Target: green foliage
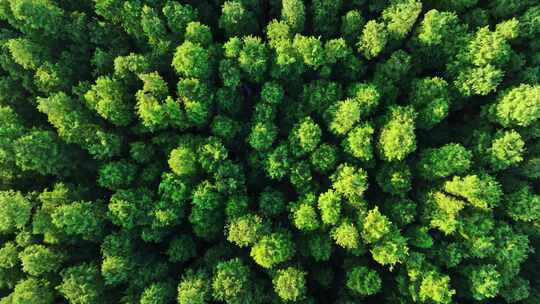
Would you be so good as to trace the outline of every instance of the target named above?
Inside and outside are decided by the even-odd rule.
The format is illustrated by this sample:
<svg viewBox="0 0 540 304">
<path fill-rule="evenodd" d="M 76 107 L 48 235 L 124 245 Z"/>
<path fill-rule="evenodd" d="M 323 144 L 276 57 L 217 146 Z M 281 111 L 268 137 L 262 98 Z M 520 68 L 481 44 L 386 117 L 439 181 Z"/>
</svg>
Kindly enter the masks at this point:
<svg viewBox="0 0 540 304">
<path fill-rule="evenodd" d="M 210 298 L 211 290 L 210 288 L 211 284 L 208 277 L 203 273 L 198 273 L 191 271 L 187 271 L 183 277 L 178 287 L 178 295 L 177 299 L 179 304 L 205 304 Z"/>
<path fill-rule="evenodd" d="M 61 266 L 62 260 L 63 259 L 62 255 L 58 253 L 53 250 L 42 245 L 32 245 L 25 248 L 19 255 L 21 262 L 23 271 L 31 275 L 35 276 L 39 276 L 46 273 L 50 272 L 54 272 L 58 270 Z"/>
<path fill-rule="evenodd" d="M 368 268 L 364 266 L 358 266 L 351 269 L 347 272 L 346 279 L 346 284 L 347 288 L 356 293 L 360 295 L 367 296 L 375 294 L 379 292 L 381 288 L 382 283 L 380 277 L 377 272 Z"/>
<path fill-rule="evenodd" d="M 284 301 L 288 302 L 293 301 L 293 302 L 301 300 L 305 297 L 306 289 L 306 273 L 296 268 L 292 267 L 287 268 L 278 270 L 276 276 L 272 280 L 274 286 L 274 290 L 280 298 Z"/>
<path fill-rule="evenodd" d="M 265 268 L 271 268 L 278 264 L 286 261 L 290 259 L 294 256 L 295 252 L 294 244 L 290 236 L 286 234 L 276 232 L 262 237 L 252 246 L 250 255 L 256 263 Z"/>
<path fill-rule="evenodd" d="M 416 114 L 412 108 L 408 107 L 393 107 L 389 109 L 387 121 L 381 131 L 379 139 L 379 150 L 383 159 L 388 161 L 401 160 L 405 159 L 406 156 L 416 150 L 415 122 Z"/>
<path fill-rule="evenodd" d="M 64 270 L 61 275 L 62 277 L 62 282 L 56 289 L 67 299 L 72 303 L 77 304 L 86 304 L 95 303 L 103 300 L 105 291 L 103 281 L 98 268 L 96 265 L 88 264 L 80 264 L 82 265 L 73 266 Z"/>
<path fill-rule="evenodd" d="M 9 191 L 0 191 L 0 233 L 5 234 L 12 233 L 16 230 L 22 230 L 28 222 L 30 218 L 32 210 L 32 203 L 20 193 L 11 190 Z"/>
<path fill-rule="evenodd" d="M 231 260 L 219 263 L 216 267 L 215 273 L 213 277 L 212 284 L 213 295 L 215 299 L 229 303 L 245 303 L 247 300 L 247 294 L 250 292 L 251 278 L 250 270 L 240 259 L 236 258 Z"/>
<path fill-rule="evenodd" d="M 256 215 L 251 215 L 243 215 L 234 219 L 228 224 L 227 229 L 227 240 L 232 243 L 240 247 L 244 247 L 254 245 L 264 232 L 264 226 L 260 217 Z"/>
<path fill-rule="evenodd" d="M 470 168 L 472 161 L 472 153 L 460 144 L 447 144 L 439 148 L 432 148 L 421 151 L 421 157 L 418 163 L 418 172 L 422 178 L 427 180 L 437 178 L 442 178 L 450 176 L 454 174 L 460 175 L 466 173 Z"/>
<path fill-rule="evenodd" d="M 525 127 L 530 125 L 540 118 L 540 87 L 523 84 L 505 92 L 500 98 L 498 102 L 491 107 L 493 111 L 497 121 L 505 127 Z"/>
<path fill-rule="evenodd" d="M 402 304 L 497 303 L 540 303 L 537 266 L 540 211 L 540 7 L 535 0 L 351 0 L 235 0 L 213 1 L 130 0 L 59 1 L 43 0 L 3 0 L 0 9 L 0 304 L 99 303 L 183 304 L 374 303 Z"/>
<path fill-rule="evenodd" d="M 389 34 L 384 24 L 376 21 L 377 20 L 369 20 L 365 25 L 362 31 L 361 37 L 358 43 L 357 42 L 358 51 L 362 53 L 367 59 L 372 59 L 378 56 L 384 49 L 388 41 L 388 36 Z"/>
<path fill-rule="evenodd" d="M 283 0 L 282 3 L 281 15 L 281 19 L 290 27 L 291 31 L 296 32 L 302 32 L 304 29 L 305 21 L 306 17 L 305 6 L 302 0 Z"/>
</svg>

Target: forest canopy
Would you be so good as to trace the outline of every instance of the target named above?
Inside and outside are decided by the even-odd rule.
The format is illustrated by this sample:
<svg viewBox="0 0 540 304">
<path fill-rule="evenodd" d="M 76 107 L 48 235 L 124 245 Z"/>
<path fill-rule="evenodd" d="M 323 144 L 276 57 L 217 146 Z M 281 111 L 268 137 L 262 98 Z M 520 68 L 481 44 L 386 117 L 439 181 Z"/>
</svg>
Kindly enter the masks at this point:
<svg viewBox="0 0 540 304">
<path fill-rule="evenodd" d="M 540 4 L 535 0 L 224 0 L 0 0 L 0 304 L 169 304 L 387 303 L 392 304 L 511 303 L 540 304 Z"/>
</svg>

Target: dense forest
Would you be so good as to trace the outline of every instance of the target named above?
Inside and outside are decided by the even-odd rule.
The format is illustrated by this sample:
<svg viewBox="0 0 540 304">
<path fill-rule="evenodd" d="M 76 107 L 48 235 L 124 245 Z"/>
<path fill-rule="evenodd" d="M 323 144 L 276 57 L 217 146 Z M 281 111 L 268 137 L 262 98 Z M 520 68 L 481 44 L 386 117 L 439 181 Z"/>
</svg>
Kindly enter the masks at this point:
<svg viewBox="0 0 540 304">
<path fill-rule="evenodd" d="M 387 303 L 391 304 L 540 303 L 540 3 L 536 0 L 126 0 L 0 0 L 0 304 L 169 304 Z"/>
</svg>

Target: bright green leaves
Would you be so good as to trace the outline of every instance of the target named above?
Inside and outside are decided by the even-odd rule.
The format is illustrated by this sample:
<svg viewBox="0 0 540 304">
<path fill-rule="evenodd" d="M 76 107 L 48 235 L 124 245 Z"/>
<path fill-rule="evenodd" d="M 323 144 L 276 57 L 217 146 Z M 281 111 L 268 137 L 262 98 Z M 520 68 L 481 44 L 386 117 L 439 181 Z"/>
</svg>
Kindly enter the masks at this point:
<svg viewBox="0 0 540 304">
<path fill-rule="evenodd" d="M 418 163 L 418 171 L 421 177 L 427 180 L 435 178 L 441 178 L 450 176 L 455 174 L 460 175 L 465 173 L 470 169 L 472 162 L 472 153 L 462 146 L 458 144 L 447 144 L 439 148 L 427 149 L 421 152 L 421 157 Z"/>
<path fill-rule="evenodd" d="M 351 200 L 359 199 L 368 188 L 367 177 L 366 171 L 361 168 L 357 168 L 351 165 L 347 164 L 343 164 L 337 167 L 335 172 L 330 178 L 332 182 L 332 185 L 336 192 Z"/>
<path fill-rule="evenodd" d="M 443 275 L 435 271 L 432 271 L 423 277 L 420 287 L 419 294 L 421 301 L 432 301 L 436 303 L 447 304 L 452 302 L 452 296 L 457 292 L 451 288 L 450 281 L 450 277 L 446 275 Z"/>
<path fill-rule="evenodd" d="M 411 102 L 418 113 L 416 122 L 419 128 L 426 129 L 430 129 L 443 120 L 448 114 L 451 102 L 448 90 L 448 84 L 444 79 L 437 77 L 431 78 L 424 78 L 413 83 L 413 92 L 411 95 Z"/>
<path fill-rule="evenodd" d="M 478 267 L 471 268 L 468 273 L 468 277 L 470 286 L 470 290 L 474 299 L 477 300 L 482 300 L 491 298 L 495 297 L 498 293 L 500 288 L 501 282 L 501 275 L 496 269 L 495 265 L 490 264 L 486 264 Z"/>
<path fill-rule="evenodd" d="M 410 32 L 422 9 L 422 2 L 414 0 L 402 0 L 398 1 L 395 1 L 389 6 L 382 11 L 382 19 L 386 24 L 386 28 L 390 37 L 393 39 L 398 40 L 404 39 L 406 35 Z"/>
<path fill-rule="evenodd" d="M 431 227 L 436 228 L 440 230 L 445 234 L 450 234 L 454 233 L 458 225 L 458 214 L 465 206 L 464 202 L 453 197 L 440 192 L 430 193 L 428 196 L 428 202 L 431 206 L 430 207 L 434 209 L 430 215 L 430 223 Z"/>
<path fill-rule="evenodd" d="M 279 233 L 272 233 L 261 238 L 251 249 L 251 256 L 257 264 L 265 268 L 271 268 L 292 258 L 295 253 L 295 247 L 290 235 Z"/>
<path fill-rule="evenodd" d="M 74 202 L 70 204 L 59 206 L 52 214 L 52 222 L 55 226 L 64 231 L 69 235 L 78 235 L 87 240 L 93 240 L 98 239 L 103 235 L 103 231 L 105 216 L 105 211 L 100 202 L 84 202 Z"/>
<path fill-rule="evenodd" d="M 360 235 L 355 225 L 352 223 L 344 221 L 332 230 L 331 233 L 332 238 L 338 246 L 351 250 L 357 249 L 360 245 Z"/>
<path fill-rule="evenodd" d="M 178 287 L 178 295 L 177 300 L 179 304 L 206 304 L 210 300 L 211 290 L 211 283 L 208 277 L 204 273 L 200 272 L 194 272 L 190 270 L 183 276 L 181 281 Z"/>
<path fill-rule="evenodd" d="M 301 33 L 304 29 L 304 25 L 306 17 L 305 6 L 302 0 L 283 0 L 282 3 L 281 18 L 290 28 L 292 32 Z"/>
<path fill-rule="evenodd" d="M 342 144 L 345 148 L 345 150 L 355 157 L 363 161 L 370 161 L 373 157 L 372 136 L 374 132 L 374 128 L 368 123 L 364 123 L 355 127 L 350 131 L 345 139 Z"/>
<path fill-rule="evenodd" d="M 238 64 L 241 69 L 246 73 L 249 79 L 255 82 L 262 82 L 262 77 L 266 70 L 267 66 L 268 57 L 267 53 L 268 51 L 266 46 L 259 37 L 249 36 L 243 37 L 243 45 L 241 50 L 238 55 Z"/>
<path fill-rule="evenodd" d="M 103 128 L 93 120 L 89 113 L 84 110 L 76 101 L 64 93 L 57 93 L 46 98 L 37 98 L 38 106 L 38 110 L 47 115 L 49 122 L 56 128 L 58 135 L 68 143 L 75 143 L 80 145 L 87 150 L 98 159 L 105 159 L 110 157 L 119 153 L 121 139 L 118 135 Z"/>
<path fill-rule="evenodd" d="M 254 245 L 264 232 L 265 228 L 260 216 L 249 214 L 238 217 L 234 219 L 227 225 L 226 230 L 227 240 L 232 243 L 240 247 L 244 247 Z"/>
<path fill-rule="evenodd" d="M 276 276 L 272 280 L 274 290 L 284 302 L 295 302 L 301 300 L 305 297 L 307 289 L 306 286 L 306 273 L 294 267 L 289 267 L 287 268 L 278 270 Z"/>
<path fill-rule="evenodd" d="M 248 295 L 252 289 L 251 287 L 252 281 L 250 268 L 243 263 L 238 257 L 224 262 L 220 262 L 216 267 L 215 273 L 213 277 L 212 284 L 213 295 L 215 299 L 229 303 L 247 303 Z"/>
<path fill-rule="evenodd" d="M 390 232 L 391 227 L 391 223 L 386 216 L 382 215 L 376 206 L 376 208 L 369 211 L 366 216 L 363 223 L 363 229 L 361 234 L 364 241 L 367 244 L 375 243 Z"/>
<path fill-rule="evenodd" d="M 14 146 L 16 162 L 17 166 L 24 171 L 34 171 L 43 174 L 53 174 L 58 175 L 65 174 L 64 170 L 67 170 L 67 163 L 72 160 L 65 144 L 58 137 L 55 132 L 35 130 L 21 137 L 15 142 Z"/>
<path fill-rule="evenodd" d="M 292 153 L 296 156 L 301 156 L 309 153 L 316 149 L 321 139 L 321 134 L 322 132 L 320 128 L 311 118 L 307 117 L 295 125 L 289 137 L 289 141 Z"/>
<path fill-rule="evenodd" d="M 511 218 L 518 221 L 531 222 L 540 219 L 540 195 L 534 193 L 530 186 L 526 185 L 521 187 L 516 191 L 507 195 L 504 199 L 507 211 Z"/>
<path fill-rule="evenodd" d="M 415 120 L 416 114 L 412 108 L 408 107 L 391 107 L 389 111 L 386 124 L 382 128 L 379 139 L 379 150 L 383 159 L 387 161 L 403 160 L 409 154 L 416 150 Z"/>
<path fill-rule="evenodd" d="M 329 127 L 332 132 L 340 135 L 345 134 L 356 124 L 360 121 L 360 117 L 362 112 L 360 104 L 356 100 L 352 99 L 346 99 L 335 104 L 328 108 L 328 115 L 332 118 Z"/>
<path fill-rule="evenodd" d="M 0 233 L 4 234 L 7 233 L 11 233 L 24 228 L 30 218 L 32 209 L 32 203 L 19 192 L 11 191 L 0 191 Z"/>
<path fill-rule="evenodd" d="M 190 146 L 184 145 L 176 148 L 171 151 L 170 156 L 168 162 L 170 167 L 173 172 L 179 176 L 191 176 L 197 173 L 199 167 L 197 161 L 197 156 L 194 150 Z"/>
<path fill-rule="evenodd" d="M 45 304 L 49 304 L 54 303 L 55 296 L 52 287 L 50 283 L 45 280 L 30 277 L 30 278 L 25 279 L 18 282 L 13 291 L 8 297 L 11 303 L 26 303 Z"/>
<path fill-rule="evenodd" d="M 359 42 L 357 43 L 358 51 L 362 53 L 367 59 L 372 59 L 378 56 L 382 52 L 386 45 L 388 41 L 388 33 L 383 23 L 378 22 L 374 20 L 371 20 L 367 22 L 362 31 L 362 35 Z"/>
<path fill-rule="evenodd" d="M 252 128 L 248 138 L 249 143 L 254 149 L 259 150 L 266 150 L 271 147 L 277 136 L 278 128 L 273 123 L 267 122 L 257 122 Z"/>
<path fill-rule="evenodd" d="M 132 114 L 133 106 L 129 101 L 122 83 L 117 80 L 104 76 L 96 79 L 96 83 L 92 87 L 84 96 L 86 101 L 90 108 L 94 109 L 99 115 L 117 125 L 124 126 L 130 123 L 133 118 Z"/>
<path fill-rule="evenodd" d="M 467 199 L 469 203 L 478 208 L 483 209 L 490 209 L 498 205 L 502 196 L 502 191 L 499 183 L 492 177 L 488 175 L 468 175 L 464 177 L 455 177 L 450 181 L 446 182 L 444 186 L 445 191 L 455 196 Z"/>
<path fill-rule="evenodd" d="M 341 213 L 341 209 L 342 199 L 339 194 L 332 190 L 328 190 L 327 192 L 321 194 L 318 199 L 318 207 L 321 214 L 321 218 L 323 223 L 329 225 L 336 225 L 340 219 Z"/>
<path fill-rule="evenodd" d="M 103 301 L 105 294 L 104 285 L 98 268 L 93 264 L 82 264 L 70 267 L 63 271 L 61 275 L 62 277 L 62 282 L 56 289 L 67 299 L 72 303 L 77 304 L 89 304 Z"/>
<path fill-rule="evenodd" d="M 540 117 L 540 86 L 534 86 L 523 84 L 509 90 L 502 94 L 497 103 L 492 106 L 491 110 L 493 111 L 497 121 L 505 127 L 526 127 L 536 122 Z"/>
<path fill-rule="evenodd" d="M 58 271 L 60 268 L 64 258 L 60 253 L 42 245 L 32 245 L 25 248 L 19 255 L 22 265 L 23 271 L 31 275 L 35 276 L 39 276 L 48 273 Z"/>
<path fill-rule="evenodd" d="M 308 37 L 297 34 L 294 38 L 292 46 L 296 49 L 302 58 L 305 65 L 313 67 L 315 70 L 324 63 L 325 59 L 325 54 L 322 43 L 319 38 L 312 37 Z"/>
<path fill-rule="evenodd" d="M 368 268 L 364 266 L 358 266 L 351 269 L 347 272 L 346 279 L 346 285 L 348 289 L 359 295 L 366 296 L 372 295 L 377 293 L 380 291 L 382 283 L 381 279 L 377 272 Z"/>
<path fill-rule="evenodd" d="M 523 161 L 523 155 L 525 151 L 525 143 L 519 133 L 513 130 L 502 132 L 496 135 L 489 150 L 489 159 L 492 165 L 495 170 L 503 170 L 516 165 Z"/>
<path fill-rule="evenodd" d="M 258 27 L 257 20 L 255 14 L 246 8 L 242 2 L 243 1 L 238 1 L 225 1 L 222 6 L 221 15 L 219 19 L 219 27 L 223 29 L 228 37 L 245 35 L 252 34 L 256 32 Z"/>
<path fill-rule="evenodd" d="M 194 43 L 190 41 L 186 41 L 177 48 L 174 54 L 172 65 L 177 73 L 185 77 L 192 77 L 204 79 L 211 77 L 212 69 L 209 51 L 198 43 Z"/>
<path fill-rule="evenodd" d="M 319 217 L 316 210 L 315 201 L 315 197 L 309 194 L 304 197 L 298 202 L 294 204 L 291 208 L 292 213 L 291 216 L 293 225 L 300 230 L 305 231 L 312 231 L 317 229 L 320 225 Z"/>
</svg>

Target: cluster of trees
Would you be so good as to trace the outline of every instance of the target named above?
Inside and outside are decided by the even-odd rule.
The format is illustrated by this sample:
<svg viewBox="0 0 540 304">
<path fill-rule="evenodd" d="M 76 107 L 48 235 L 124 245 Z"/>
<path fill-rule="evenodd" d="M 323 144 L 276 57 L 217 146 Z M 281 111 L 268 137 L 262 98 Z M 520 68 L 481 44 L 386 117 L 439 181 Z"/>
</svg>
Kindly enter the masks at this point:
<svg viewBox="0 0 540 304">
<path fill-rule="evenodd" d="M 260 0 L 90 0 L 68 1 L 38 0 L 0 0 L 0 304 L 177 303 L 181 304 L 352 303 L 540 303 L 540 6 L 536 0 Z"/>
</svg>

